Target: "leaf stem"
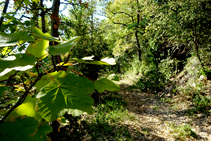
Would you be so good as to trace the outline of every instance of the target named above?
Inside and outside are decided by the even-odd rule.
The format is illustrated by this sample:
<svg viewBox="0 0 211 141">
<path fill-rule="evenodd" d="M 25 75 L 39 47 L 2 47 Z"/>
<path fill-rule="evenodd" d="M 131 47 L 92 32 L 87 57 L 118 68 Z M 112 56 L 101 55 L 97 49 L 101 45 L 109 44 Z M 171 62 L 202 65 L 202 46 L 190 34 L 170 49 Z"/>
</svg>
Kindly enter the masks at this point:
<svg viewBox="0 0 211 141">
<path fill-rule="evenodd" d="M 50 77 L 55 83 L 55 80 L 53 78 L 43 66 L 39 64 Z"/>
</svg>

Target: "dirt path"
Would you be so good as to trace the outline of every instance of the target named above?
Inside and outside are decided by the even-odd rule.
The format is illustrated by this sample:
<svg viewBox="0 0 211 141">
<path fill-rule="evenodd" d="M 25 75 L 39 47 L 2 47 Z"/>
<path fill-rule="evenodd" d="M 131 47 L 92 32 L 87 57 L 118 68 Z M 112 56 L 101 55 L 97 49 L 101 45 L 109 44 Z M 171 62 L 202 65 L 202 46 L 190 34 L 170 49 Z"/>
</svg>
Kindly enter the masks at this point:
<svg viewBox="0 0 211 141">
<path fill-rule="evenodd" d="M 141 92 L 137 89 L 130 90 L 129 87 L 132 84 L 126 83 L 130 81 L 120 81 L 121 89 L 119 93 L 126 101 L 128 103 L 127 110 L 136 117 L 133 121 L 125 121 L 125 124 L 129 126 L 131 134 L 133 135 L 135 140 L 151 140 L 160 141 L 189 140 L 202 140 L 211 141 L 211 116 L 205 116 L 202 114 L 197 114 L 199 115 L 193 114 L 191 115 L 187 113 L 188 108 L 187 103 L 183 102 L 183 99 L 179 96 L 173 97 L 170 101 L 166 100 L 162 100 L 154 95 Z M 182 134 L 182 130 L 185 125 L 187 125 L 197 134 L 198 138 L 194 138 L 192 132 L 187 135 Z M 182 137 L 178 139 L 177 137 Z"/>
</svg>

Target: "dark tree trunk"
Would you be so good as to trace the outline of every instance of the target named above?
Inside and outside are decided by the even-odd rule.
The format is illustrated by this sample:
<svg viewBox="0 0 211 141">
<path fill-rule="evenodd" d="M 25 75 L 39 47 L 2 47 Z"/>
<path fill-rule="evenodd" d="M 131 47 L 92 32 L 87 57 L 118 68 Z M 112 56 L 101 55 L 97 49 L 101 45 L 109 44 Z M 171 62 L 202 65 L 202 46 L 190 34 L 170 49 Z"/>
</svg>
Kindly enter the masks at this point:
<svg viewBox="0 0 211 141">
<path fill-rule="evenodd" d="M 0 30 L 3 31 L 2 26 L 3 21 L 4 19 L 3 14 L 6 14 L 7 9 L 9 4 L 9 0 L 5 0 L 5 3 L 4 8 L 2 12 L 2 15 L 0 19 Z"/>
<path fill-rule="evenodd" d="M 46 32 L 45 25 L 45 12 L 43 8 L 44 8 L 43 1 L 44 0 L 40 0 L 40 5 L 42 9 L 41 8 L 41 13 L 42 27 L 42 32 L 45 33 Z"/>
<path fill-rule="evenodd" d="M 53 3 L 52 9 L 51 22 L 51 35 L 55 37 L 59 37 L 59 33 L 58 30 L 60 22 L 59 13 L 60 0 L 54 0 Z M 55 55 L 57 56 L 52 56 L 52 61 L 54 66 L 54 70 L 57 70 L 56 64 L 59 64 L 61 61 L 61 56 L 59 55 Z M 56 45 L 59 43 L 57 42 L 50 42 L 50 46 Z"/>
<path fill-rule="evenodd" d="M 136 40 L 137 44 L 137 51 L 140 62 L 141 60 L 141 55 L 142 51 L 141 50 L 140 43 L 138 35 L 138 29 L 140 21 L 140 13 L 139 4 L 139 0 L 137 0 L 137 6 L 138 10 L 137 11 L 137 27 L 135 33 Z"/>
<path fill-rule="evenodd" d="M 52 12 L 51 19 L 51 35 L 55 37 L 59 37 L 58 29 L 60 20 L 59 16 L 59 12 L 60 0 L 53 0 Z M 52 141 L 59 141 L 60 139 L 59 127 L 60 123 L 57 120 L 53 121 L 52 122 L 51 127 L 52 125 L 53 132 L 52 132 L 49 134 Z M 54 66 L 54 70 L 58 69 L 56 67 L 57 62 L 58 63 L 61 62 L 61 58 L 60 55 L 55 55 L 57 56 L 52 56 L 52 62 Z M 51 46 L 56 45 L 59 43 L 57 42 L 50 42 L 50 44 Z M 43 20 L 45 20 L 44 18 Z"/>
</svg>

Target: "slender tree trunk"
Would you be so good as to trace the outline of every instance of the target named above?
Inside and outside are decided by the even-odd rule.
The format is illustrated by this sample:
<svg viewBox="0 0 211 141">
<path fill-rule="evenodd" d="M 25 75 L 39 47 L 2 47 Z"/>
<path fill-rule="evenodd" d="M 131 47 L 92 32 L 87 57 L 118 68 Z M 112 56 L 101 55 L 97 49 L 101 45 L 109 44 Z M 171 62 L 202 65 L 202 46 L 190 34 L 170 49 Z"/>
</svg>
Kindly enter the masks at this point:
<svg viewBox="0 0 211 141">
<path fill-rule="evenodd" d="M 60 0 L 53 0 L 52 12 L 51 19 L 51 35 L 55 37 L 59 37 L 59 33 L 58 31 L 60 19 L 59 16 L 59 12 Z M 60 140 L 60 135 L 58 131 L 60 123 L 59 125 L 59 123 L 56 119 L 55 121 L 52 121 L 51 127 L 52 125 L 53 132 L 50 133 L 50 137 L 52 141 L 56 141 Z M 52 56 L 52 61 L 54 68 L 54 70 L 57 70 L 56 64 L 60 63 L 61 61 L 61 56 L 59 55 L 55 55 L 57 56 Z M 57 42 L 50 42 L 50 45 L 56 45 L 59 43 Z"/>
<path fill-rule="evenodd" d="M 59 33 L 58 30 L 60 22 L 59 13 L 60 0 L 54 0 L 53 3 L 52 9 L 51 22 L 51 35 L 55 37 L 59 37 Z M 52 56 L 52 60 L 54 68 L 54 70 L 58 69 L 56 68 L 56 64 L 59 64 L 61 61 L 61 56 L 59 55 L 55 55 L 57 56 Z M 50 44 L 51 46 L 56 45 L 59 43 L 57 42 L 50 42 Z"/>
<path fill-rule="evenodd" d="M 202 61 L 200 57 L 199 52 L 198 42 L 196 30 L 197 26 L 197 22 L 195 21 L 193 32 L 194 40 L 194 45 L 196 54 L 201 66 L 204 72 L 205 70 L 205 69 L 202 63 Z"/>
<path fill-rule="evenodd" d="M 40 5 L 42 9 L 41 8 L 41 13 L 42 27 L 42 32 L 45 33 L 46 32 L 45 25 L 45 13 L 44 9 L 43 0 L 40 0 Z"/>
<path fill-rule="evenodd" d="M 2 15 L 0 19 L 0 30 L 3 31 L 2 26 L 3 21 L 4 19 L 3 14 L 6 14 L 7 9 L 9 4 L 9 0 L 5 0 L 5 3 L 4 8 L 2 12 Z"/>
<path fill-rule="evenodd" d="M 37 9 L 38 5 L 37 3 L 33 2 L 32 4 L 34 11 L 33 17 L 32 20 L 35 25 L 35 26 L 39 28 L 38 20 L 39 10 Z"/>
<path fill-rule="evenodd" d="M 137 45 L 137 51 L 140 62 L 141 60 L 141 55 L 142 51 L 141 50 L 140 43 L 138 35 L 138 29 L 140 21 L 140 11 L 139 4 L 139 0 L 137 0 L 137 10 L 138 8 L 137 13 L 137 24 L 138 24 L 136 29 L 135 34 Z"/>
</svg>

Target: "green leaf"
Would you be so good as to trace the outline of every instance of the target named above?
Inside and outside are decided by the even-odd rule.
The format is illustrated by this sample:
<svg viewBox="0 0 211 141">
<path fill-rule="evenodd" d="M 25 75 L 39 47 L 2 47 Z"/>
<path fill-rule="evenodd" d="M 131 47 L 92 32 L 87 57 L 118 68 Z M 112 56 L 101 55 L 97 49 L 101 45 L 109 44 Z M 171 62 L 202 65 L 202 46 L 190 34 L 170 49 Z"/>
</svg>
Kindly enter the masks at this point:
<svg viewBox="0 0 211 141">
<path fill-rule="evenodd" d="M 67 111 L 67 113 L 72 115 L 73 116 L 79 116 L 83 114 L 84 112 L 80 110 L 76 109 L 62 109 L 64 110 L 60 111 L 59 115 L 60 117 L 63 116 Z"/>
<path fill-rule="evenodd" d="M 0 124 L 0 140 L 3 141 L 30 141 L 34 140 L 33 137 L 29 136 L 33 133 L 34 133 L 37 128 L 39 124 L 38 121 L 31 117 L 22 116 L 22 117 L 15 118 L 13 122 L 4 122 Z"/>
<path fill-rule="evenodd" d="M 114 58 L 110 58 L 106 57 L 106 58 L 101 59 L 101 61 L 109 64 L 110 65 L 115 65 L 116 63 Z"/>
<path fill-rule="evenodd" d="M 27 115 L 28 117 L 32 117 L 36 119 L 36 120 L 40 120 L 42 119 L 39 113 L 37 111 L 36 113 L 35 106 L 38 99 L 34 98 L 36 97 L 32 98 L 31 96 L 27 96 L 27 97 L 23 103 L 12 111 L 8 117 L 7 116 L 6 121 L 9 121 L 14 120 L 12 119 L 23 115 Z"/>
<path fill-rule="evenodd" d="M 66 75 L 65 71 L 61 71 L 57 72 L 49 73 L 49 76 L 48 74 L 44 76 L 36 83 L 34 87 L 35 87 L 37 91 L 41 91 L 39 90 L 44 87 L 48 84 L 53 81 L 52 78 L 55 80 L 58 78 L 63 77 L 67 76 Z"/>
<path fill-rule="evenodd" d="M 34 65 L 37 59 L 32 55 L 24 54 L 17 54 L 14 56 L 10 56 L 6 58 L 0 58 L 0 67 L 1 65 L 0 72 L 0 80 L 2 80 L 2 77 L 6 75 L 7 77 L 9 73 L 10 74 L 11 74 L 10 72 L 14 70 L 19 71 L 25 71 L 32 68 Z"/>
<path fill-rule="evenodd" d="M 0 73 L 0 81 L 5 80 L 7 80 L 10 76 L 16 74 L 14 73 L 19 74 L 19 76 L 22 72 L 15 73 L 18 72 L 16 70 L 12 70 L 7 73 L 6 71 L 6 75 L 5 73 L 2 77 L 1 74 L 4 74 L 2 73 L 4 72 Z"/>
<path fill-rule="evenodd" d="M 98 65 L 115 65 L 116 63 L 114 58 L 109 58 L 107 57 L 100 60 L 102 61 L 91 61 L 94 56 L 89 56 L 91 57 L 86 57 L 81 59 L 73 58 L 73 59 L 79 63 L 89 64 Z M 88 62 L 84 60 L 86 60 L 90 61 Z"/>
<path fill-rule="evenodd" d="M 41 141 L 46 141 L 51 139 L 47 138 L 47 134 L 48 134 L 53 131 L 51 127 L 48 123 L 45 122 L 41 122 L 39 126 L 38 126 L 36 131 L 32 134 L 30 136 L 34 138 L 34 140 Z"/>
<path fill-rule="evenodd" d="M 32 0 L 33 2 L 37 3 L 41 0 Z"/>
<path fill-rule="evenodd" d="M 3 92 L 7 90 L 5 86 L 0 86 L 0 99 L 1 97 L 3 93 Z"/>
<path fill-rule="evenodd" d="M 24 0 L 24 3 L 27 5 L 31 4 L 30 3 L 30 1 L 28 0 Z"/>
<path fill-rule="evenodd" d="M 92 56 L 83 57 L 82 60 L 93 60 L 94 55 Z"/>
<path fill-rule="evenodd" d="M 61 55 L 67 53 L 74 45 L 75 47 L 75 42 L 73 42 L 77 40 L 82 37 L 78 36 L 75 36 L 77 37 L 74 37 L 68 41 L 64 43 L 58 45 L 52 46 L 49 47 L 49 53 L 53 55 Z"/>
<path fill-rule="evenodd" d="M 30 54 L 31 54 L 38 58 L 43 59 L 45 58 L 47 53 L 49 53 L 45 50 L 49 45 L 49 41 L 41 39 L 37 39 L 35 43 L 31 43 L 28 47 L 26 51 Z"/>
<path fill-rule="evenodd" d="M 49 33 L 44 33 L 39 29 L 37 27 L 33 27 L 32 30 L 34 35 L 43 39 L 51 41 L 55 41 L 59 42 L 57 38 L 52 37 Z"/>
<path fill-rule="evenodd" d="M 3 32 L 1 32 L 0 35 L 0 47 L 11 46 L 17 45 L 16 44 L 20 41 L 24 41 L 22 42 L 29 41 L 33 41 L 35 40 L 31 37 L 30 37 L 28 32 L 19 32 L 8 34 L 7 34 Z"/>
<path fill-rule="evenodd" d="M 37 107 L 38 112 L 40 112 L 41 116 L 47 121 L 52 121 L 57 119 L 60 112 L 65 109 L 77 109 L 83 111 L 83 112 L 92 113 L 92 106 L 94 102 L 92 98 L 87 94 L 89 94 L 93 93 L 94 87 L 94 85 L 92 81 L 86 78 L 78 76 L 76 76 L 73 74 L 69 74 L 64 78 L 58 78 L 58 82 L 52 82 L 42 89 L 40 93 L 38 93 L 37 98 L 41 98 L 38 100 Z"/>
<path fill-rule="evenodd" d="M 99 79 L 94 82 L 94 86 L 96 90 L 100 93 L 104 92 L 105 90 L 110 91 L 119 91 L 120 90 L 120 86 L 116 84 L 110 80 L 109 80 L 105 78 L 101 78 Z"/>
</svg>

